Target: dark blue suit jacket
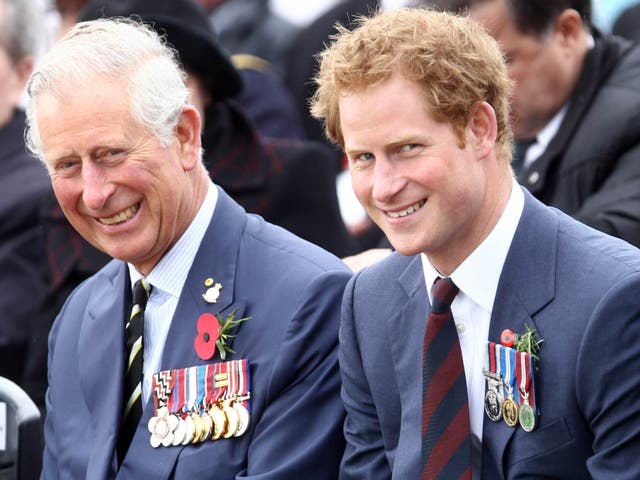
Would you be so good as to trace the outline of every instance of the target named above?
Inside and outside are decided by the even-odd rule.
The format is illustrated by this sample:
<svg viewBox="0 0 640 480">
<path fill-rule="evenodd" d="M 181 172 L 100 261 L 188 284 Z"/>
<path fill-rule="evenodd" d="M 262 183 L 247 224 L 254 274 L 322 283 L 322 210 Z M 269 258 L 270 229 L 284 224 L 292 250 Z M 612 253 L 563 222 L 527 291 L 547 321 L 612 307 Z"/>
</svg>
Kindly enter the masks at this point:
<svg viewBox="0 0 640 480">
<path fill-rule="evenodd" d="M 161 368 L 165 370 L 203 364 L 194 350 L 197 317 L 206 312 L 227 314 L 235 309 L 249 320 L 241 324 L 231 347 L 238 353 L 226 359 L 248 358 L 250 365 L 252 414 L 249 430 L 241 437 L 185 446 L 153 449 L 149 443 L 148 421 L 153 412 L 152 398 L 145 406 L 141 421 L 117 479 L 189 479 L 194 478 L 335 479 L 344 444 L 341 432 L 344 414 L 339 395 L 340 378 L 337 363 L 337 339 L 340 298 L 350 274 L 342 262 L 326 252 L 253 215 L 248 215 L 221 190 L 216 210 L 184 286 L 166 341 Z M 69 298 L 53 326 L 49 344 L 49 376 L 43 478 L 78 478 L 103 479 L 116 477 L 115 449 L 122 398 L 124 293 L 129 280 L 125 263 L 115 260 L 81 285 Z M 204 302 L 204 280 L 210 276 L 223 285 L 220 297 L 215 305 Z M 212 361 L 221 361 L 217 352 Z"/>
<path fill-rule="evenodd" d="M 542 204 L 526 192 L 524 210 L 501 275 L 491 317 L 489 340 L 499 342 L 502 329 L 525 332 L 525 325 L 533 325 L 544 342 L 541 347 L 539 369 L 536 375 L 536 398 L 541 412 L 537 428 L 530 433 L 484 418 L 482 444 L 483 452 L 482 479 L 640 479 L 640 315 L 640 252 L 629 244 L 591 229 Z M 348 412 L 345 427 L 347 446 L 342 468 L 341 479 L 419 479 L 422 379 L 421 375 L 422 345 L 429 305 L 420 258 L 395 254 L 355 276 L 346 288 L 340 334 L 340 358 L 343 381 L 343 397 Z"/>
</svg>

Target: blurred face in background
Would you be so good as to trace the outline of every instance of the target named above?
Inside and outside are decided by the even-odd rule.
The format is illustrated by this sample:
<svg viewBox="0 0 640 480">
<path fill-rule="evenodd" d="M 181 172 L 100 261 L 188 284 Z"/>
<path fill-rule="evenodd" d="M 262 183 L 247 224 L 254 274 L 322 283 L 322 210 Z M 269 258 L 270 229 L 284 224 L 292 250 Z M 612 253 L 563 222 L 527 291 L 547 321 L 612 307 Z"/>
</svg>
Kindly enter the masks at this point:
<svg viewBox="0 0 640 480">
<path fill-rule="evenodd" d="M 520 32 L 516 27 L 504 0 L 492 0 L 485 2 L 481 2 L 471 9 L 471 17 L 485 26 L 491 35 L 499 42 L 507 60 L 510 76 L 516 83 L 511 100 L 514 135 L 516 139 L 534 138 L 562 107 L 570 96 L 582 68 L 582 61 L 586 52 L 586 38 L 579 15 L 574 11 L 567 10 L 562 13 L 550 30 L 541 36 Z"/>
<path fill-rule="evenodd" d="M 30 57 L 24 58 L 16 62 L 11 57 L 4 44 L 0 40 L 0 127 L 6 125 L 11 118 L 15 109 L 19 103 L 28 79 L 33 69 L 33 59 Z M 0 0 L 0 26 L 4 24 L 5 9 L 4 2 Z"/>
</svg>

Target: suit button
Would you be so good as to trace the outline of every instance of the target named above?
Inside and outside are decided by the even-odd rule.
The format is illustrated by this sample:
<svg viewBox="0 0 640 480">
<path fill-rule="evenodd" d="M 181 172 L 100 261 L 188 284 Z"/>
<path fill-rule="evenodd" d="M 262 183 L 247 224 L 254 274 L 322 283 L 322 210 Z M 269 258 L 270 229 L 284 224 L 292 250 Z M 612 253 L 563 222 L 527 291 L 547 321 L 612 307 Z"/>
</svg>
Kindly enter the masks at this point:
<svg viewBox="0 0 640 480">
<path fill-rule="evenodd" d="M 533 184 L 537 183 L 540 177 L 540 174 L 536 171 L 534 171 L 530 173 L 527 180 L 529 184 Z"/>
</svg>

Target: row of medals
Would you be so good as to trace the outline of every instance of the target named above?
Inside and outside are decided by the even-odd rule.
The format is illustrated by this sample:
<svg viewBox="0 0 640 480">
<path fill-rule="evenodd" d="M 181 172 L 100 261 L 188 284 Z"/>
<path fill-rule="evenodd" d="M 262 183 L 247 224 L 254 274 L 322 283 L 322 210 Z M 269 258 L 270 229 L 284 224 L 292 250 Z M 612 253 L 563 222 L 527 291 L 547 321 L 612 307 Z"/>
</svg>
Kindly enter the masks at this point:
<svg viewBox="0 0 640 480">
<path fill-rule="evenodd" d="M 536 426 L 536 417 L 533 409 L 528 402 L 528 394 L 523 395 L 526 399 L 519 407 L 513 398 L 513 387 L 509 386 L 507 390 L 508 394 L 506 399 L 500 394 L 497 387 L 498 383 L 494 378 L 489 378 L 488 373 L 485 371 L 489 385 L 485 397 L 485 411 L 489 419 L 495 422 L 502 420 L 510 427 L 514 427 L 519 423 L 522 428 L 527 432 L 531 432 Z"/>
<path fill-rule="evenodd" d="M 217 440 L 221 438 L 238 437 L 245 433 L 249 425 L 250 414 L 240 399 L 217 401 L 202 412 L 192 412 L 182 416 L 174 413 L 170 413 L 166 406 L 159 407 L 156 415 L 149 420 L 148 429 L 151 434 L 150 443 L 153 448 L 157 448 L 161 445 L 167 447 L 201 443 L 207 440 Z"/>
</svg>

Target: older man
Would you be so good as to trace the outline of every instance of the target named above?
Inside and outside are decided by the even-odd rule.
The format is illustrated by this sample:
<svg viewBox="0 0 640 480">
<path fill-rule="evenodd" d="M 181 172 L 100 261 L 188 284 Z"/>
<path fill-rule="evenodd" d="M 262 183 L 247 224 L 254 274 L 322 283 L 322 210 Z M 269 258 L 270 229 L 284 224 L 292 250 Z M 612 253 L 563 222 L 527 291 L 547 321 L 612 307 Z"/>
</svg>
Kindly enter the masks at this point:
<svg viewBox="0 0 640 480">
<path fill-rule="evenodd" d="M 189 92 L 173 51 L 150 29 L 129 21 L 97 20 L 76 25 L 45 57 L 29 82 L 29 145 L 48 167 L 57 199 L 71 224 L 93 245 L 116 258 L 69 296 L 49 336 L 49 376 L 43 478 L 192 478 L 199 475 L 221 478 L 329 478 L 334 476 L 343 446 L 336 351 L 338 304 L 349 274 L 339 259 L 256 216 L 249 215 L 210 180 L 201 158 L 201 115 L 189 102 Z"/>
</svg>

